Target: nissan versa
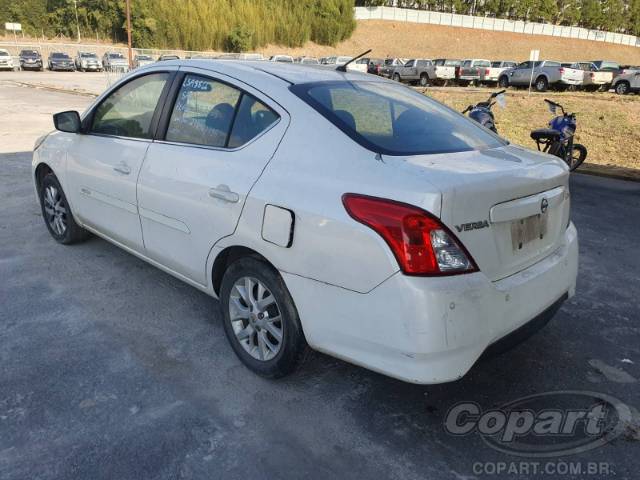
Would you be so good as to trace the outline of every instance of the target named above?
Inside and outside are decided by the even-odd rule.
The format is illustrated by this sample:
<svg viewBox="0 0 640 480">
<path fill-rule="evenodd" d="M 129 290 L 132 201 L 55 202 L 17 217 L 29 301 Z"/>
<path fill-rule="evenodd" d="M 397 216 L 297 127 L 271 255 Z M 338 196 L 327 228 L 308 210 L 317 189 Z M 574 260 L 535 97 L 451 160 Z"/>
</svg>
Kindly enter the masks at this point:
<svg viewBox="0 0 640 480">
<path fill-rule="evenodd" d="M 409 88 L 378 77 L 317 67 L 278 63 L 181 60 L 153 64 L 134 71 L 101 95 L 83 115 L 71 111 L 54 115 L 57 131 L 37 140 L 33 157 L 33 178 L 47 228 L 55 241 L 72 245 L 93 233 L 221 300 L 225 333 L 240 360 L 253 371 L 268 377 L 281 377 L 297 367 L 309 347 L 408 382 L 435 383 L 456 380 L 465 374 L 485 351 L 495 351 L 518 341 L 546 322 L 575 290 L 578 258 L 577 232 L 570 220 L 569 172 L 560 159 L 512 145 L 472 121 Z"/>
</svg>

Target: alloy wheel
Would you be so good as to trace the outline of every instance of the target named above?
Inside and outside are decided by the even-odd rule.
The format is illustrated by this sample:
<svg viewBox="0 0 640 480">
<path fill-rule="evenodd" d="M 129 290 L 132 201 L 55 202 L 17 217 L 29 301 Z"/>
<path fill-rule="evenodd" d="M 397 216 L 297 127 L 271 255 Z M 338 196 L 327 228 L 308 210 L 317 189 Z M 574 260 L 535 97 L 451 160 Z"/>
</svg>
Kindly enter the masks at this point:
<svg viewBox="0 0 640 480">
<path fill-rule="evenodd" d="M 284 333 L 284 327 L 279 306 L 274 296 L 263 282 L 253 277 L 244 276 L 238 279 L 234 284 L 230 292 L 229 305 L 229 316 L 232 328 L 238 342 L 243 348 L 248 353 L 255 359 L 261 361 L 268 361 L 274 358 L 282 348 Z"/>
<path fill-rule="evenodd" d="M 56 235 L 63 236 L 67 228 L 67 207 L 61 194 L 55 186 L 50 185 L 45 188 L 43 197 L 46 219 L 49 225 Z"/>
</svg>

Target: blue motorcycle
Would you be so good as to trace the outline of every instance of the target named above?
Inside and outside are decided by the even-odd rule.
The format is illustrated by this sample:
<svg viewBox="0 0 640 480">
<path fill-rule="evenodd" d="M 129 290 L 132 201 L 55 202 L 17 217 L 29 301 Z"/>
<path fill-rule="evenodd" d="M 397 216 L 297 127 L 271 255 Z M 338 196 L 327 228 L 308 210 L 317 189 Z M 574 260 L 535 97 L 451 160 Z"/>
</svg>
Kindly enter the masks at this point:
<svg viewBox="0 0 640 480">
<path fill-rule="evenodd" d="M 469 112 L 469 118 L 477 122 L 497 134 L 497 129 L 495 125 L 495 118 L 491 109 L 497 102 L 500 107 L 504 108 L 506 101 L 504 96 L 505 90 L 492 93 L 487 101 L 477 103 L 476 105 L 469 105 L 461 114 L 465 114 Z"/>
<path fill-rule="evenodd" d="M 580 144 L 574 143 L 574 137 L 577 125 L 576 117 L 575 113 L 567 113 L 561 105 L 545 98 L 545 101 L 550 112 L 555 115 L 560 108 L 562 114 L 555 117 L 549 122 L 549 128 L 533 130 L 530 135 L 532 139 L 536 141 L 538 150 L 557 156 L 567 163 L 571 172 L 576 169 L 585 161 L 587 154 L 587 148 Z"/>
</svg>

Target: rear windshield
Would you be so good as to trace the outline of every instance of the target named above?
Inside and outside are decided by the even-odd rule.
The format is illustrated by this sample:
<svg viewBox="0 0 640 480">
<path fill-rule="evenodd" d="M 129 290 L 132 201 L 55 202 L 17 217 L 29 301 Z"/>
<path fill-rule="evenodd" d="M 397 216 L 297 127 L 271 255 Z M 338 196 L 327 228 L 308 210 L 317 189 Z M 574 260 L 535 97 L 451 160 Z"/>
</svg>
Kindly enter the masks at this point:
<svg viewBox="0 0 640 480">
<path fill-rule="evenodd" d="M 361 81 L 354 82 L 336 81 L 292 85 L 291 91 L 310 105 L 354 140 L 372 151 L 390 155 L 411 155 L 480 150 L 502 146 L 505 142 L 479 125 L 451 109 L 407 87 L 393 83 Z"/>
<path fill-rule="evenodd" d="M 599 65 L 600 70 L 617 70 L 620 68 L 618 64 L 614 62 L 610 62 L 604 61 L 605 62 L 600 62 L 600 67 Z"/>
<path fill-rule="evenodd" d="M 479 60 L 481 61 L 474 61 L 474 66 L 486 67 L 490 67 L 491 65 L 489 61 Z"/>
</svg>

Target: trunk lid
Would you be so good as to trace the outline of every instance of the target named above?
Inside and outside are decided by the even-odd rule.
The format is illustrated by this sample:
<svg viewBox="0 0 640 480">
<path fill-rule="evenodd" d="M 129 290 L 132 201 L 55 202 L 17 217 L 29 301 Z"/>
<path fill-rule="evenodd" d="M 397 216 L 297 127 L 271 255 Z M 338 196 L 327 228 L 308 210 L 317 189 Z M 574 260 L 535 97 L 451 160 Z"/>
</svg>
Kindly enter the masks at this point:
<svg viewBox="0 0 640 480">
<path fill-rule="evenodd" d="M 561 67 L 561 77 L 563 81 L 571 83 L 579 83 L 583 82 L 584 76 L 584 71 L 568 67 Z"/>
<path fill-rule="evenodd" d="M 429 182 L 441 191 L 442 203 L 440 214 L 441 221 L 454 233 L 470 253 L 482 272 L 494 281 L 507 277 L 524 269 L 546 257 L 560 246 L 569 218 L 569 207 L 568 170 L 561 161 L 553 157 L 514 146 L 507 146 L 496 149 L 448 154 L 412 156 L 404 158 L 409 165 L 421 168 Z"/>
</svg>

